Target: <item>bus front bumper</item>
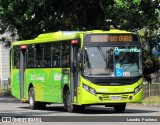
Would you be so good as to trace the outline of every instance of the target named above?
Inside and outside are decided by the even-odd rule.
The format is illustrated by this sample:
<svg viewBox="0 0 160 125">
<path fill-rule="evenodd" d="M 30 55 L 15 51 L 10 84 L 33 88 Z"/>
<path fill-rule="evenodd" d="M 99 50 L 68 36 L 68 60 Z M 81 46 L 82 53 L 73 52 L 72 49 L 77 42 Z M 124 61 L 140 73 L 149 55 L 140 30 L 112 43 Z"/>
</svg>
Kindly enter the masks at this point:
<svg viewBox="0 0 160 125">
<path fill-rule="evenodd" d="M 128 93 L 120 94 L 112 94 L 106 93 L 108 94 L 102 94 L 104 93 L 94 95 L 84 90 L 81 95 L 81 99 L 79 100 L 79 104 L 82 105 L 98 104 L 102 104 L 117 103 L 141 103 L 143 98 L 143 89 L 142 89 L 136 94 L 132 93 L 126 94 Z"/>
</svg>

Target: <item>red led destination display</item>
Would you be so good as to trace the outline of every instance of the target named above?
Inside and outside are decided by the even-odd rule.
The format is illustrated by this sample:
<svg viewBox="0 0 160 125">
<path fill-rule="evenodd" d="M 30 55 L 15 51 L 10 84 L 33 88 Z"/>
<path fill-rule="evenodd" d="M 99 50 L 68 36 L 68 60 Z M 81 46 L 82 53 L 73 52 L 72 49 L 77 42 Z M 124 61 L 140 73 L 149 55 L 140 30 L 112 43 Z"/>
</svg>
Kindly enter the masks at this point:
<svg viewBox="0 0 160 125">
<path fill-rule="evenodd" d="M 90 35 L 86 35 L 85 40 L 85 42 L 129 42 L 138 41 L 138 39 L 137 35 L 127 34 L 115 34 L 117 35 L 113 34 L 115 35 L 110 34 L 112 35 L 108 34 L 110 35 L 106 34 L 102 34 L 104 35 L 100 34 L 99 35 L 97 34 L 88 34 Z"/>
</svg>

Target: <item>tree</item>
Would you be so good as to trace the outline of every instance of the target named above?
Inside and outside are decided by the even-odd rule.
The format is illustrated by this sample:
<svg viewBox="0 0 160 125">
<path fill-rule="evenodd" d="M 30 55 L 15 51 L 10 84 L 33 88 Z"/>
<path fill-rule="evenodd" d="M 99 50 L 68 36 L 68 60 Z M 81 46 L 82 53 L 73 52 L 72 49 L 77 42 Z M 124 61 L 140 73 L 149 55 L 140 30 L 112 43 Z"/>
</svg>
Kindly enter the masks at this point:
<svg viewBox="0 0 160 125">
<path fill-rule="evenodd" d="M 105 22 L 108 20 L 112 20 L 112 25 L 116 28 L 122 29 L 130 31 L 138 31 L 141 29 L 145 29 L 143 40 L 144 42 L 149 44 L 149 55 L 156 44 L 155 40 L 156 36 L 156 33 L 160 27 L 160 7 L 159 0 L 38 0 L 34 1 L 30 0 L 0 0 L 0 33 L 4 33 L 4 32 L 8 31 L 12 32 L 12 35 L 18 34 L 20 39 L 32 39 L 36 37 L 40 34 L 46 32 L 51 32 L 61 30 L 84 30 L 101 29 L 105 30 L 109 28 L 110 23 Z"/>
<path fill-rule="evenodd" d="M 109 6 L 109 5 L 113 4 L 113 1 L 109 2 L 105 2 L 105 0 L 39 0 L 35 1 L 27 0 L 0 0 L 0 16 L 1 22 L 0 24 L 1 28 L 1 32 L 6 32 L 4 31 L 8 30 L 12 31 L 16 29 L 20 39 L 29 39 L 33 38 L 42 33 L 47 32 L 51 32 L 59 30 L 75 30 L 94 29 L 101 28 L 104 24 L 104 19 L 105 19 L 103 7 L 105 3 L 105 7 Z"/>
<path fill-rule="evenodd" d="M 143 32 L 142 40 L 143 56 L 143 73 L 146 75 L 156 71 L 157 70 L 158 70 L 159 65 L 158 58 L 153 55 L 152 52 L 153 49 L 156 45 L 157 47 L 157 40 L 156 40 L 160 27 L 160 7 L 159 0 L 116 0 L 116 4 L 115 2 L 114 6 L 110 6 L 110 8 L 105 8 L 107 13 L 106 15 L 109 16 L 106 18 L 111 18 L 113 21 L 113 26 L 116 27 L 123 29 L 125 29 L 131 31 L 139 32 L 141 29 Z M 148 45 L 148 49 L 146 51 L 145 47 L 146 43 Z"/>
</svg>

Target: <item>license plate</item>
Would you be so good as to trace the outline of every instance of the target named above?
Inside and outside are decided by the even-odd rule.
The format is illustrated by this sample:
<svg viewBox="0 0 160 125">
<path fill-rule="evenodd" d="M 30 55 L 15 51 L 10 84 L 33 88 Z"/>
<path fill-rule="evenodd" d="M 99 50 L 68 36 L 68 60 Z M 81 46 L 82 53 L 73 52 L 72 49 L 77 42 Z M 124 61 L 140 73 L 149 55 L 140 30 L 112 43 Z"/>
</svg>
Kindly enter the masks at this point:
<svg viewBox="0 0 160 125">
<path fill-rule="evenodd" d="M 111 100 L 121 100 L 121 97 L 119 96 L 111 96 Z"/>
</svg>

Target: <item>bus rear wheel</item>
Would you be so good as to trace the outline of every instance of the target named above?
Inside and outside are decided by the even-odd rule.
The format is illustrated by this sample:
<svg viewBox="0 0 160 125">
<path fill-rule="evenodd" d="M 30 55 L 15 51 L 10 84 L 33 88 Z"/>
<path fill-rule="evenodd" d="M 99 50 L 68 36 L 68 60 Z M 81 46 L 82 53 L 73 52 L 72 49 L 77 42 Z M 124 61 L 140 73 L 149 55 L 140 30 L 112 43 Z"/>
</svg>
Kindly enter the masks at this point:
<svg viewBox="0 0 160 125">
<path fill-rule="evenodd" d="M 77 110 L 77 105 L 75 105 L 71 104 L 71 100 L 70 91 L 68 90 L 64 92 L 64 106 L 65 110 L 67 110 L 69 112 L 76 112 Z"/>
<path fill-rule="evenodd" d="M 29 101 L 30 109 L 32 109 L 33 110 L 38 108 L 38 102 L 35 101 L 35 97 L 34 88 L 32 86 L 29 90 Z"/>
<path fill-rule="evenodd" d="M 126 103 L 122 104 L 116 105 L 114 107 L 115 112 L 120 113 L 124 112 L 126 107 Z"/>
</svg>

